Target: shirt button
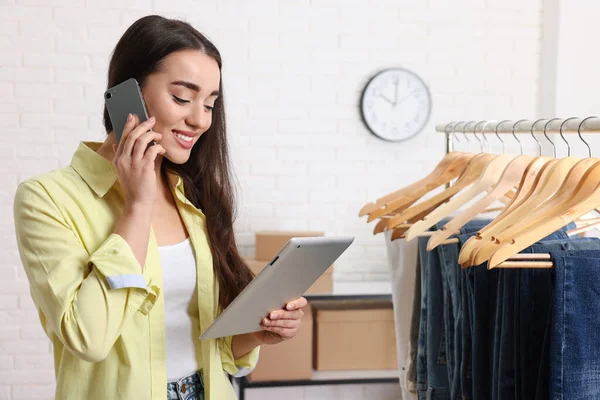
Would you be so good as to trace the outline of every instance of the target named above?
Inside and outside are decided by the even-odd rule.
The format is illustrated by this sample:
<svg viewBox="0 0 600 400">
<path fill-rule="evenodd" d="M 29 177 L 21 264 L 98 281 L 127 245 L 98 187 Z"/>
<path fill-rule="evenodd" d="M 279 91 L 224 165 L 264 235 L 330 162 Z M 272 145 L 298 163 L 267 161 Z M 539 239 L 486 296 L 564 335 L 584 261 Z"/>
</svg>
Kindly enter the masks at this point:
<svg viewBox="0 0 600 400">
<path fill-rule="evenodd" d="M 186 385 L 184 383 L 181 388 L 182 393 L 185 394 L 187 389 Z"/>
</svg>

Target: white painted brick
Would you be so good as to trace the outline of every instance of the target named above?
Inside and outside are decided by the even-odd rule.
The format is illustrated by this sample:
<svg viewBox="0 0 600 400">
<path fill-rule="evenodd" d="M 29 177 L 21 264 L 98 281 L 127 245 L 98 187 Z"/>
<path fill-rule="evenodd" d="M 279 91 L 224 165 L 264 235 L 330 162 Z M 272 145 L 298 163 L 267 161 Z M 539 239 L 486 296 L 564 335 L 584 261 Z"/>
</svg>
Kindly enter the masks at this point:
<svg viewBox="0 0 600 400">
<path fill-rule="evenodd" d="M 20 295 L 19 298 L 18 303 L 18 307 L 21 309 L 35 309 L 36 307 L 30 295 Z"/>
<path fill-rule="evenodd" d="M 78 55 L 58 54 L 50 52 L 42 53 L 37 52 L 33 53 L 24 53 L 24 66 L 31 66 L 35 67 L 46 66 L 70 68 L 86 68 L 89 62 L 89 57 L 85 55 Z M 60 73 L 60 70 L 56 71 Z"/>
<path fill-rule="evenodd" d="M 54 384 L 48 385 L 31 384 L 27 385 L 20 385 L 14 386 L 13 391 L 13 399 L 51 400 L 54 399 L 55 386 Z"/>
<path fill-rule="evenodd" d="M 15 90 L 15 84 L 11 82 L 0 82 L 0 96 L 4 99 L 8 99 L 14 96 Z"/>
<path fill-rule="evenodd" d="M 14 360 L 12 356 L 0 356 L 0 370 L 12 370 L 14 367 Z"/>
<path fill-rule="evenodd" d="M 7 66 L 13 67 L 21 65 L 21 58 L 22 58 L 21 54 L 15 53 L 0 53 L 0 66 L 3 67 L 9 67 Z"/>
<path fill-rule="evenodd" d="M 302 177 L 308 175 L 308 167 L 306 163 L 291 161 L 278 161 L 276 171 L 273 170 L 273 166 L 271 165 L 257 162 L 250 165 L 250 170 L 253 175 L 270 175 L 276 173 L 288 177 Z"/>
<path fill-rule="evenodd" d="M 18 33 L 18 22 L 16 21 L 12 21 L 4 20 L 0 26 L 0 35 L 12 36 L 16 36 Z"/>
<path fill-rule="evenodd" d="M 51 354 L 48 354 L 43 356 L 23 355 L 16 355 L 14 361 L 15 365 L 15 369 L 20 370 L 52 370 L 54 365 L 53 364 L 53 358 Z"/>
<path fill-rule="evenodd" d="M 10 114 L 12 113 L 0 113 L 0 126 L 8 128 L 14 128 L 18 127 L 19 123 L 19 119 L 17 114 L 16 113 Z"/>
<path fill-rule="evenodd" d="M 48 127 L 55 128 L 69 128 L 74 129 L 87 127 L 87 117 L 79 115 L 63 114 L 43 114 L 23 113 L 21 116 L 21 126 L 25 128 L 44 128 Z"/>
<path fill-rule="evenodd" d="M 262 199 L 263 201 L 267 201 L 275 203 L 305 203 L 308 199 L 306 191 L 302 190 L 275 190 L 261 194 L 253 194 L 256 199 Z"/>
<path fill-rule="evenodd" d="M 54 372 L 51 370 L 31 370 L 27 371 L 19 370 L 12 371 L 0 371 L 0 382 L 9 382 L 14 385 L 23 384 L 39 384 L 48 385 L 53 384 L 55 380 L 54 376 Z"/>
<path fill-rule="evenodd" d="M 53 69 L 46 67 L 4 67 L 0 69 L 0 81 L 24 82 L 49 83 L 53 80 Z"/>
<path fill-rule="evenodd" d="M 0 339 L 3 340 L 18 340 L 19 338 L 19 330 L 20 330 L 18 326 L 1 326 L 0 329 Z"/>
<path fill-rule="evenodd" d="M 66 26 L 74 24 L 86 26 L 93 24 L 98 24 L 105 25 L 109 23 L 117 26 L 121 14 L 120 10 L 114 9 L 105 9 L 100 12 L 96 9 L 91 8 L 71 7 L 57 7 L 53 9 L 55 22 L 61 26 Z"/>
<path fill-rule="evenodd" d="M 35 97 L 54 98 L 59 97 L 76 98 L 83 99 L 83 89 L 81 85 L 72 85 L 64 84 L 58 85 L 54 84 L 50 84 L 22 82 L 15 83 L 15 93 L 16 97 L 30 98 Z"/>
<path fill-rule="evenodd" d="M 97 9 L 98 12 L 104 11 L 104 9 L 130 9 L 145 10 L 151 8 L 152 4 L 152 0 L 135 0 L 129 1 L 125 4 L 118 1 L 120 0 L 86 0 L 86 6 L 91 9 Z"/>
<path fill-rule="evenodd" d="M 15 267 L 2 267 L 4 268 L 0 268 L 0 280 L 11 281 L 17 279 L 17 268 Z"/>
<path fill-rule="evenodd" d="M 277 125 L 280 133 L 285 134 L 300 134 L 304 135 L 307 134 L 312 135 L 323 134 L 327 135 L 335 133 L 337 129 L 337 121 L 325 118 L 319 119 L 311 119 L 304 117 L 302 118 L 297 118 L 279 119 L 278 124 Z"/>
<path fill-rule="evenodd" d="M 47 340 L 7 340 L 0 342 L 0 352 L 3 354 L 44 354 L 48 352 L 51 343 Z"/>
<path fill-rule="evenodd" d="M 17 5 L 30 6 L 53 6 L 55 7 L 60 6 L 77 6 L 81 5 L 81 0 L 16 0 Z"/>
<path fill-rule="evenodd" d="M 41 97 L 31 97 L 27 98 L 17 98 L 11 103 L 9 108 L 14 109 L 14 113 L 18 113 L 27 112 L 31 110 L 35 110 L 42 113 L 50 113 L 54 111 L 53 102 L 51 98 Z M 0 105 L 0 110 L 5 110 L 5 105 L 4 103 Z"/>
<path fill-rule="evenodd" d="M 248 176 L 241 182 L 242 186 L 245 186 L 249 188 L 254 188 L 255 190 L 268 191 L 272 191 L 275 187 L 275 178 L 270 176 Z"/>
<path fill-rule="evenodd" d="M 31 339 L 35 340 L 40 339 L 47 339 L 47 336 L 43 329 L 39 323 L 32 324 L 21 326 L 21 339 Z"/>
<path fill-rule="evenodd" d="M 18 304 L 16 295 L 0 295 L 0 309 L 5 309 L 5 310 L 9 309 L 13 309 L 17 308 Z"/>
<path fill-rule="evenodd" d="M 52 8 L 22 6 L 18 5 L 0 5 L 0 19 L 12 20 L 14 21 L 35 20 L 44 23 L 50 22 L 52 18 Z"/>
<path fill-rule="evenodd" d="M 259 217 L 271 217 L 275 216 L 274 213 L 274 204 L 262 203 L 254 203 L 252 204 L 244 204 L 244 212 Z"/>
<path fill-rule="evenodd" d="M 70 54 L 83 54 L 106 55 L 110 53 L 113 49 L 115 44 L 109 43 L 99 39 L 95 40 L 83 40 L 77 37 L 65 36 L 60 39 L 56 44 L 56 49 L 59 53 Z"/>
</svg>

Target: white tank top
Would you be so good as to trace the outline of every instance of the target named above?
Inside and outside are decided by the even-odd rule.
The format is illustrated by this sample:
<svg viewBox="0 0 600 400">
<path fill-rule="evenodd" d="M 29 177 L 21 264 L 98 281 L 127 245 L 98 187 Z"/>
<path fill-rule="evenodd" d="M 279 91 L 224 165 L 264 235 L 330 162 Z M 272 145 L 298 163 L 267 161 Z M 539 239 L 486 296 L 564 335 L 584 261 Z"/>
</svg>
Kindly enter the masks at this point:
<svg viewBox="0 0 600 400">
<path fill-rule="evenodd" d="M 201 369 L 201 360 L 199 318 L 196 262 L 189 238 L 184 241 L 174 245 L 158 247 L 159 251 L 162 269 L 163 281 L 163 291 L 165 307 L 166 342 L 166 363 L 167 377 L 169 381 L 177 380 Z"/>
</svg>

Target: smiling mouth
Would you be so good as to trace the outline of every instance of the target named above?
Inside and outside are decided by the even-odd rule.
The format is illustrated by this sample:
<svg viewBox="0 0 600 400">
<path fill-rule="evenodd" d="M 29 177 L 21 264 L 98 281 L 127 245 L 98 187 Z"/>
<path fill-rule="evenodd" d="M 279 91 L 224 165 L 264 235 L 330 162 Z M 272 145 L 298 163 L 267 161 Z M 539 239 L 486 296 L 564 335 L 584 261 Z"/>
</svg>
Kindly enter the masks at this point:
<svg viewBox="0 0 600 400">
<path fill-rule="evenodd" d="M 173 131 L 173 134 L 177 143 L 183 148 L 186 149 L 190 149 L 193 145 L 194 141 L 194 137 L 177 132 Z"/>
<path fill-rule="evenodd" d="M 191 142 L 193 141 L 193 137 L 176 132 L 174 132 L 176 137 L 177 137 L 187 142 Z"/>
</svg>

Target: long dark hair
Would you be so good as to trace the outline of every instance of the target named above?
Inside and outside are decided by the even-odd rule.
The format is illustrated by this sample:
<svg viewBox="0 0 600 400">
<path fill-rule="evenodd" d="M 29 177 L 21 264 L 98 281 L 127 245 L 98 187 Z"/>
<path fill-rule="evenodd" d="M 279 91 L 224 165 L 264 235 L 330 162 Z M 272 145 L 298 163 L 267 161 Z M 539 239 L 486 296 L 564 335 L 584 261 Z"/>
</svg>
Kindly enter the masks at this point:
<svg viewBox="0 0 600 400">
<path fill-rule="evenodd" d="M 172 172 L 180 176 L 184 183 L 186 197 L 206 215 L 206 219 L 209 242 L 213 258 L 213 268 L 219 284 L 219 305 L 223 310 L 252 279 L 253 275 L 238 253 L 233 228 L 234 192 L 231 182 L 231 175 L 226 130 L 223 90 L 223 81 L 221 76 L 219 95 L 214 105 L 212 125 L 200 138 L 192 149 L 190 158 L 186 163 L 179 165 L 163 159 L 161 173 L 168 184 L 167 173 Z M 166 57 L 174 52 L 191 49 L 200 51 L 214 59 L 222 71 L 222 60 L 219 52 L 212 42 L 185 21 L 169 19 L 156 15 L 140 18 L 128 28 L 115 47 L 110 62 L 108 72 L 108 88 L 120 83 L 130 78 L 136 78 L 143 89 L 147 76 L 160 70 Z M 106 106 L 104 112 L 104 124 L 107 134 L 113 130 Z"/>
</svg>

